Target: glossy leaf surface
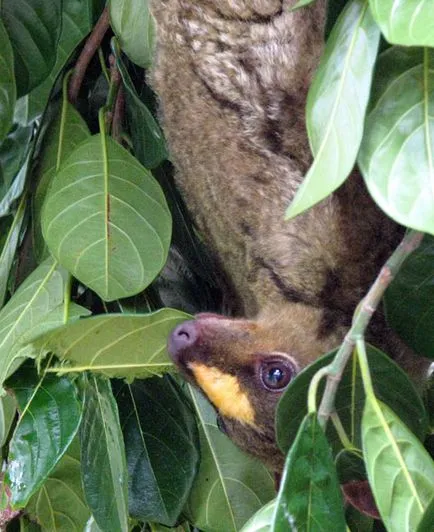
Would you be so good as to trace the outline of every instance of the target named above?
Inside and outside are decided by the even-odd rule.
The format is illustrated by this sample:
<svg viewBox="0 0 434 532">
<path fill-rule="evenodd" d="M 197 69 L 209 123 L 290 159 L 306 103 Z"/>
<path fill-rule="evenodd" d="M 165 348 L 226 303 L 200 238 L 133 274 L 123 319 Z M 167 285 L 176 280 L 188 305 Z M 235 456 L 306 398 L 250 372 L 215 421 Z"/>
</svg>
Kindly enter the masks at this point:
<svg viewBox="0 0 434 532">
<path fill-rule="evenodd" d="M 309 91 L 307 103 L 307 128 L 314 161 L 296 195 L 286 213 L 287 218 L 294 217 L 323 199 L 342 184 L 354 166 L 362 136 L 366 108 L 369 96 L 373 67 L 376 56 L 380 33 L 371 15 L 367 0 L 351 0 L 341 14 L 328 39 L 325 51 Z"/>
<path fill-rule="evenodd" d="M 432 30 L 434 23 L 434 12 L 433 7 L 430 1 L 420 0 L 407 0 L 398 2 L 395 0 L 369 0 L 374 17 L 386 39 L 393 44 L 398 44 L 406 46 L 434 46 L 434 36 Z"/>
<path fill-rule="evenodd" d="M 130 515 L 142 521 L 160 523 L 173 526 L 178 519 L 185 504 L 197 471 L 199 461 L 198 434 L 196 423 L 192 408 L 183 399 L 181 391 L 172 379 L 166 377 L 148 379 L 144 381 L 137 380 L 130 384 L 125 383 L 114 386 L 125 444 L 129 476 L 129 503 Z"/>
<path fill-rule="evenodd" d="M 421 443 L 392 410 L 384 404 L 367 397 L 362 423 L 362 435 L 364 455 L 370 484 L 380 513 L 388 531 L 393 532 L 412 532 L 416 529 L 424 511 L 432 499 L 434 491 L 434 462 Z"/>
<path fill-rule="evenodd" d="M 109 532 L 128 532 L 128 479 L 124 445 L 116 403 L 114 399 L 109 381 L 101 378 L 91 377 L 84 386 L 84 395 L 83 418 L 80 430 L 81 458 L 82 476 L 86 499 L 91 509 L 96 522 L 100 529 Z"/>
<path fill-rule="evenodd" d="M 434 72 L 433 67 L 434 51 L 410 48 L 406 49 L 394 47 L 383 53 L 377 65 L 373 86 L 373 99 L 371 109 L 367 117 L 364 137 L 359 156 L 359 165 L 370 193 L 376 202 L 391 218 L 405 226 L 434 234 L 434 142 L 433 138 L 434 122 Z"/>
<path fill-rule="evenodd" d="M 75 385 L 65 377 L 59 379 L 52 376 L 47 376 L 43 379 L 38 376 L 34 368 L 26 366 L 8 380 L 7 387 L 13 389 L 16 396 L 21 414 L 9 446 L 8 464 L 5 477 L 11 492 L 11 502 L 15 508 L 22 508 L 26 506 L 29 499 L 41 486 L 58 463 L 68 448 L 78 430 L 81 418 L 81 404 L 78 400 Z"/>
<path fill-rule="evenodd" d="M 32 519 L 38 522 L 41 526 L 42 530 L 53 531 L 83 532 L 86 523 L 90 516 L 90 511 L 85 501 L 82 487 L 80 461 L 80 450 L 77 438 L 75 439 L 55 469 L 49 475 L 42 488 L 31 498 L 26 510 Z"/>
<path fill-rule="evenodd" d="M 101 298 L 108 301 L 136 294 L 148 286 L 162 268 L 167 256 L 171 235 L 171 217 L 161 188 L 151 175 L 132 155 L 110 138 L 98 134 L 83 143 L 70 155 L 54 178 L 45 202 L 42 214 L 42 226 L 44 237 L 52 253 L 62 265 L 83 283 L 98 293 Z"/>
<path fill-rule="evenodd" d="M 15 73 L 17 85 L 17 91 L 19 96 L 26 94 L 44 80 L 48 75 L 55 63 L 56 49 L 61 27 L 61 0 L 52 0 L 48 3 L 43 0 L 2 0 L 0 13 L 11 41 L 14 50 L 15 68 Z"/>
<path fill-rule="evenodd" d="M 289 530 L 306 530 L 313 531 L 333 530 L 337 532 L 345 532 L 346 528 L 341 493 L 330 447 L 326 437 L 317 420 L 316 414 L 308 414 L 300 426 L 296 439 L 287 456 L 280 487 L 276 502 L 274 520 L 270 531 L 277 532 L 285 532 Z"/>
<path fill-rule="evenodd" d="M 194 483 L 186 510 L 195 526 L 208 532 L 239 531 L 251 516 L 275 495 L 274 488 L 274 482 L 271 475 L 261 463 L 243 454 L 217 427 L 215 412 L 211 406 L 197 390 L 189 386 L 192 401 L 197 413 L 198 419 L 201 453 L 201 461 L 198 475 Z"/>
<path fill-rule="evenodd" d="M 33 346 L 41 354 L 52 351 L 60 358 L 68 362 L 65 366 L 57 368 L 58 372 L 94 371 L 109 377 L 117 377 L 130 379 L 143 378 L 158 375 L 171 370 L 173 366 L 166 350 L 167 339 L 170 332 L 175 326 L 189 317 L 185 314 L 171 309 L 163 309 L 152 314 L 138 315 L 120 315 L 98 316 L 68 324 L 33 341 Z"/>
</svg>

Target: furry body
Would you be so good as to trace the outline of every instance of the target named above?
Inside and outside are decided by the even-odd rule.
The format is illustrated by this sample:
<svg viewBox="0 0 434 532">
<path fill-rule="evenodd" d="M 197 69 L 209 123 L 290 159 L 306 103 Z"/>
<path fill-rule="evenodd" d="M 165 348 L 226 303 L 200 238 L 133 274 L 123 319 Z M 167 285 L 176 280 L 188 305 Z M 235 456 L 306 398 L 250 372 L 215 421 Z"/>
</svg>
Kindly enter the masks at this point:
<svg viewBox="0 0 434 532">
<path fill-rule="evenodd" d="M 324 0 L 294 12 L 288 11 L 296 0 L 153 0 L 152 11 L 157 22 L 157 53 L 152 83 L 161 100 L 162 122 L 177 173 L 176 179 L 201 234 L 218 259 L 235 288 L 245 319 L 236 320 L 217 316 L 202 316 L 185 336 L 194 336 L 194 343 L 172 345 L 176 360 L 187 376 L 202 387 L 220 411 L 227 431 L 236 442 L 278 469 L 283 457 L 277 456 L 274 440 L 274 409 L 280 394 L 264 390 L 258 379 L 258 368 L 270 353 L 285 353 L 295 372 L 340 343 L 350 324 L 353 312 L 401 235 L 401 229 L 380 213 L 368 196 L 360 178 L 356 173 L 335 193 L 309 211 L 286 223 L 282 217 L 312 161 L 305 125 L 305 104 L 309 85 L 322 51 L 326 4 Z M 254 406 L 255 420 L 251 424 L 237 412 L 223 411 L 216 391 L 206 387 L 202 365 L 237 377 L 237 390 L 215 372 L 208 379 L 221 394 L 232 392 L 246 395 Z M 407 357 L 407 348 L 391 334 L 386 339 L 382 324 L 376 331 L 377 345 L 391 349 L 396 358 Z"/>
</svg>

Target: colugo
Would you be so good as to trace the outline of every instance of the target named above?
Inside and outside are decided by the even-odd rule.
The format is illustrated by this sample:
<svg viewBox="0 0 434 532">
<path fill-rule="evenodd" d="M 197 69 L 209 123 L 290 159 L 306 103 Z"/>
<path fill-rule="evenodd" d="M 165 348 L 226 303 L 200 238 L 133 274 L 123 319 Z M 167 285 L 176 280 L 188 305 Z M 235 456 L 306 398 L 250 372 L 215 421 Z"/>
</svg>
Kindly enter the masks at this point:
<svg viewBox="0 0 434 532">
<path fill-rule="evenodd" d="M 159 97 L 162 123 L 176 172 L 176 182 L 203 237 L 232 282 L 242 306 L 242 319 L 203 313 L 176 328 L 169 339 L 169 351 L 186 378 L 200 387 L 217 409 L 224 430 L 243 449 L 257 456 L 278 472 L 283 466 L 283 456 L 275 444 L 274 415 L 276 404 L 287 385 L 303 367 L 340 344 L 351 323 L 352 314 L 376 276 L 381 266 L 402 237 L 402 229 L 381 213 L 367 194 L 357 171 L 337 191 L 310 210 L 285 223 L 284 213 L 312 163 L 305 121 L 305 106 L 308 89 L 323 49 L 326 1 L 320 0 L 302 9 L 291 11 L 296 0 L 152 0 L 151 8 L 157 27 L 156 59 L 150 80 Z M 379 319 L 369 338 L 407 368 L 417 371 L 424 363 Z"/>
</svg>

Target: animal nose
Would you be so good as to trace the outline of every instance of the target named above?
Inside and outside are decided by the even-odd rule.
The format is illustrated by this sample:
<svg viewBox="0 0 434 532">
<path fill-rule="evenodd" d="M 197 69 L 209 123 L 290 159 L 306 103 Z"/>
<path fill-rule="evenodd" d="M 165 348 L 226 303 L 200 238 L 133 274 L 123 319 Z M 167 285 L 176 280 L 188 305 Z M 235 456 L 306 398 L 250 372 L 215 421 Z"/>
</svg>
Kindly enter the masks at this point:
<svg viewBox="0 0 434 532">
<path fill-rule="evenodd" d="M 176 360 L 178 357 L 180 352 L 185 349 L 192 346 L 196 341 L 198 336 L 197 325 L 195 321 L 191 320 L 192 321 L 187 321 L 177 326 L 172 332 L 169 337 L 168 346 L 168 350 L 171 356 Z"/>
</svg>

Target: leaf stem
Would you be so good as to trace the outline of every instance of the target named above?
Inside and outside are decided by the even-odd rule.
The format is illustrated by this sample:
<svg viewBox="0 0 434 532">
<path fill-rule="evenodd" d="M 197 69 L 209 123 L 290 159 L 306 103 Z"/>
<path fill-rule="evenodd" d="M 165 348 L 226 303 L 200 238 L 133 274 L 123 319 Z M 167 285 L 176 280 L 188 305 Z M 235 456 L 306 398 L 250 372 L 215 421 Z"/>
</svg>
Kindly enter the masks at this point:
<svg viewBox="0 0 434 532">
<path fill-rule="evenodd" d="M 324 429 L 329 418 L 334 411 L 334 402 L 338 386 L 345 367 L 352 353 L 357 340 L 363 338 L 366 329 L 373 314 L 377 308 L 385 291 L 410 253 L 420 245 L 424 234 L 410 229 L 406 234 L 399 245 L 382 268 L 374 283 L 361 303 L 360 309 L 356 310 L 352 325 L 346 336 L 333 361 L 330 365 L 323 369 L 327 369 L 327 382 L 318 413 L 318 418 L 321 425 Z"/>
</svg>

